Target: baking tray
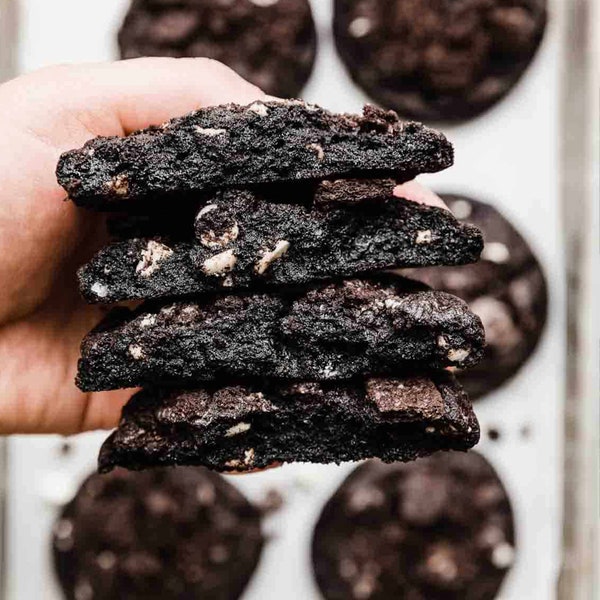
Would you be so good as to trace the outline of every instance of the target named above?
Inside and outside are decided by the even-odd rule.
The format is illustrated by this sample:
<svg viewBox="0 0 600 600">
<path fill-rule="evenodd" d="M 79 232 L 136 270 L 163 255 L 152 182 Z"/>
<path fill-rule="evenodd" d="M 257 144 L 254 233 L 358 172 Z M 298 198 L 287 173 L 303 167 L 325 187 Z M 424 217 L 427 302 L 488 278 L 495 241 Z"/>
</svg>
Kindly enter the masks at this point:
<svg viewBox="0 0 600 600">
<path fill-rule="evenodd" d="M 563 481 L 566 372 L 566 240 L 562 217 L 561 188 L 562 158 L 560 152 L 563 121 L 561 81 L 571 8 L 578 4 L 552 0 L 549 24 L 542 46 L 531 67 L 509 96 L 482 116 L 459 126 L 442 127 L 456 148 L 456 164 L 450 171 L 421 179 L 438 190 L 464 193 L 493 203 L 515 222 L 537 253 L 548 278 L 550 301 L 548 324 L 540 346 L 525 368 L 509 383 L 476 405 L 484 436 L 479 448 L 498 470 L 512 498 L 516 518 L 518 554 L 498 598 L 505 600 L 551 600 L 556 597 L 563 552 Z M 10 600 L 41 599 L 56 600 L 60 597 L 51 571 L 49 541 L 51 525 L 60 504 L 71 498 L 83 476 L 93 469 L 98 447 L 106 434 L 94 433 L 71 438 L 66 454 L 63 439 L 55 436 L 15 437 L 9 441 L 7 518 L 6 597 Z M 338 466 L 292 465 L 260 474 L 228 478 L 252 499 L 260 501 L 268 489 L 278 489 L 286 499 L 283 509 L 270 518 L 265 527 L 272 536 L 243 600 L 307 600 L 320 598 L 312 579 L 309 548 L 312 529 L 323 503 L 355 465 Z M 115 58 L 115 33 L 128 1 L 82 2 L 78 0 L 21 0 L 19 63 L 22 72 L 48 64 Z M 333 110 L 358 111 L 367 99 L 350 81 L 335 52 L 331 36 L 332 4 L 327 0 L 312 1 L 318 27 L 320 47 L 316 68 L 303 96 Z M 484 434 L 492 427 L 501 433 L 498 440 L 492 441 Z"/>
</svg>

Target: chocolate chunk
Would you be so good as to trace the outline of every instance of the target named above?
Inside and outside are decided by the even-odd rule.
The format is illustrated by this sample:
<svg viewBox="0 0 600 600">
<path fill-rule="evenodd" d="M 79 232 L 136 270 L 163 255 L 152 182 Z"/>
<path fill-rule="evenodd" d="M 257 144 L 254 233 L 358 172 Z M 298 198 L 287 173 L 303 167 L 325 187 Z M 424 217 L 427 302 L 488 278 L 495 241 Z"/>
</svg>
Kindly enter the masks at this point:
<svg viewBox="0 0 600 600">
<path fill-rule="evenodd" d="M 515 538 L 513 517 L 509 499 L 497 474 L 481 454 L 470 453 L 442 453 L 407 464 L 387 465 L 373 461 L 360 466 L 343 483 L 325 506 L 314 531 L 312 554 L 315 577 L 325 600 L 382 600 L 392 598 L 455 600 L 494 600 L 515 556 Z"/>
<path fill-rule="evenodd" d="M 83 148 L 63 153 L 57 168 L 57 179 L 75 203 L 82 206 L 117 210 L 138 200 L 176 194 L 181 198 L 187 193 L 260 184 L 340 178 L 373 177 L 391 177 L 399 181 L 410 180 L 420 173 L 440 171 L 453 163 L 453 148 L 442 134 L 415 123 L 402 123 L 394 113 L 366 106 L 363 115 L 337 115 L 300 101 L 277 102 L 256 102 L 250 106 L 227 105 L 202 109 L 164 124 L 122 137 L 97 138 L 86 143 Z"/>
<path fill-rule="evenodd" d="M 448 0 L 336 0 L 334 26 L 337 48 L 354 81 L 382 106 L 396 110 L 403 115 L 418 119 L 451 121 L 471 118 L 487 109 L 508 93 L 523 74 L 536 52 L 544 33 L 547 17 L 546 0 L 471 0 L 465 3 Z"/>
<path fill-rule="evenodd" d="M 195 223 L 195 240 L 189 224 L 163 237 L 130 239 L 112 244 L 102 250 L 79 272 L 80 289 L 86 301 L 107 303 L 125 300 L 194 295 L 223 290 L 252 289 L 263 285 L 300 284 L 336 277 L 349 276 L 392 267 L 409 267 L 445 264 L 456 265 L 477 260 L 483 244 L 477 228 L 460 224 L 448 211 L 394 197 L 390 192 L 380 192 L 355 204 L 346 204 L 348 184 L 342 184 L 343 193 L 335 194 L 333 185 L 320 188 L 319 202 L 326 200 L 329 209 L 322 210 L 320 205 L 286 204 L 266 201 L 264 194 L 233 190 L 215 195 L 198 213 Z M 159 231 L 166 218 L 157 214 L 153 219 L 130 224 L 129 231 L 137 227 L 139 233 Z M 365 192 L 364 185 L 358 187 L 357 196 Z M 315 195 L 309 193 L 306 200 L 311 201 Z"/>
<path fill-rule="evenodd" d="M 244 471 L 265 467 L 275 462 L 303 462 L 326 463 L 377 457 L 387 461 L 407 461 L 444 449 L 467 450 L 479 440 L 479 427 L 467 397 L 450 373 L 441 372 L 393 379 L 373 379 L 362 382 L 241 385 L 219 388 L 214 386 L 183 392 L 164 389 L 149 389 L 135 395 L 126 406 L 118 430 L 104 443 L 98 463 L 102 472 L 117 466 L 139 469 L 161 465 L 202 465 L 221 471 Z"/>
<path fill-rule="evenodd" d="M 411 270 L 408 274 L 425 282 L 437 289 L 457 295 L 469 303 L 471 310 L 480 316 L 485 327 L 487 344 L 483 360 L 472 369 L 458 374 L 459 379 L 473 399 L 484 395 L 499 387 L 519 371 L 535 350 L 544 330 L 547 316 L 548 294 L 544 275 L 540 265 L 528 243 L 508 220 L 496 209 L 490 205 L 467 197 L 447 194 L 442 196 L 448 205 L 462 221 L 475 225 L 482 231 L 485 243 L 480 262 L 471 265 L 447 268 L 432 268 Z"/>
<path fill-rule="evenodd" d="M 132 312 L 126 309 L 115 310 L 83 340 L 77 383 L 84 390 L 102 390 L 153 384 L 195 385 L 197 381 L 210 381 L 222 377 L 266 377 L 307 380 L 337 380 L 364 374 L 395 374 L 400 369 L 463 367 L 475 364 L 483 353 L 484 339 L 482 324 L 462 300 L 441 292 L 430 291 L 409 280 L 390 276 L 371 280 L 350 280 L 295 292 L 218 297 L 200 302 L 177 302 L 159 307 L 145 305 Z"/>
<path fill-rule="evenodd" d="M 205 57 L 223 62 L 270 95 L 282 97 L 297 97 L 310 76 L 315 58 L 317 43 L 315 27 L 309 0 L 181 0 L 175 3 L 171 0 L 133 0 L 119 34 L 119 44 L 122 58 L 134 58 L 142 56 Z"/>
<path fill-rule="evenodd" d="M 118 469 L 107 476 L 92 475 L 84 482 L 73 501 L 66 506 L 54 526 L 53 535 L 54 564 L 66 598 L 70 600 L 158 599 L 169 600 L 208 597 L 223 600 L 233 600 L 241 596 L 259 560 L 263 543 L 260 527 L 260 514 L 236 489 L 219 476 L 205 469 L 159 469 L 137 474 Z"/>
</svg>

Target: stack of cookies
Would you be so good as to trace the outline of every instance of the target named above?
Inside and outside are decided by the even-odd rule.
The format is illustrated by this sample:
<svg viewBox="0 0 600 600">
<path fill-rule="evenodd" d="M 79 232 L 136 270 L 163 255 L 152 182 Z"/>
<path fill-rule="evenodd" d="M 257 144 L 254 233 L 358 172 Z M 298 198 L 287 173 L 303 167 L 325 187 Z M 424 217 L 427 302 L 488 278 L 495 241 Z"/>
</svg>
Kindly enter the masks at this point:
<svg viewBox="0 0 600 600">
<path fill-rule="evenodd" d="M 476 262 L 483 247 L 481 234 L 475 227 L 458 222 L 448 211 L 395 197 L 393 187 L 422 173 L 440 171 L 453 163 L 452 147 L 442 135 L 417 123 L 401 123 L 396 114 L 366 106 L 362 115 L 337 115 L 296 100 L 211 107 L 123 138 L 98 138 L 60 158 L 58 180 L 78 206 L 110 212 L 109 227 L 115 241 L 97 254 L 79 273 L 81 293 L 91 303 L 145 301 L 134 309 L 116 308 L 83 341 L 77 384 L 85 391 L 143 387 L 124 408 L 121 422 L 100 451 L 100 470 L 121 466 L 134 469 L 163 465 L 202 465 L 221 471 L 247 471 L 279 462 L 337 462 L 375 457 L 388 461 L 406 461 L 444 449 L 466 450 L 478 442 L 479 428 L 469 400 L 448 369 L 471 367 L 481 359 L 485 342 L 482 323 L 461 299 L 383 270 Z"/>
</svg>

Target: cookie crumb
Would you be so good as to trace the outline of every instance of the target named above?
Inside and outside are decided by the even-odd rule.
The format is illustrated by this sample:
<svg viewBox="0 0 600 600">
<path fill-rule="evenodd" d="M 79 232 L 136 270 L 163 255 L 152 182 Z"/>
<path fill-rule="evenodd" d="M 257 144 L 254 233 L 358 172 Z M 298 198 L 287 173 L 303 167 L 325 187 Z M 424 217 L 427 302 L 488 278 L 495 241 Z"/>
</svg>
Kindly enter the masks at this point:
<svg viewBox="0 0 600 600">
<path fill-rule="evenodd" d="M 423 230 L 425 231 L 421 231 L 417 232 L 417 234 L 415 242 L 417 244 L 429 244 L 432 240 L 432 234 L 431 230 Z"/>
<path fill-rule="evenodd" d="M 173 255 L 173 250 L 167 246 L 154 240 L 150 240 L 147 245 L 146 249 L 142 250 L 141 258 L 136 267 L 136 273 L 142 277 L 149 277 L 157 271 L 160 267 L 159 263 Z"/>
<path fill-rule="evenodd" d="M 484 248 L 481 254 L 481 259 L 489 261 L 498 264 L 505 264 L 510 258 L 510 252 L 505 244 L 498 242 L 490 242 L 485 244 Z"/>
<path fill-rule="evenodd" d="M 203 217 L 210 212 L 218 208 L 219 207 L 215 204 L 211 204 L 204 206 L 199 212 L 196 218 L 196 221 L 200 220 Z"/>
<path fill-rule="evenodd" d="M 102 552 L 96 557 L 96 561 L 99 567 L 103 570 L 110 570 L 115 566 L 116 562 L 116 557 L 114 553 L 107 550 Z"/>
<path fill-rule="evenodd" d="M 155 324 L 156 322 L 156 316 L 152 314 L 147 314 L 142 317 L 142 318 L 139 324 L 140 328 L 146 328 L 151 326 Z"/>
<path fill-rule="evenodd" d="M 254 462 L 255 456 L 255 452 L 254 448 L 250 448 L 244 452 L 244 464 L 248 465 L 252 465 Z"/>
<path fill-rule="evenodd" d="M 355 38 L 361 38 L 367 36 L 371 32 L 372 28 L 372 23 L 370 19 L 366 17 L 357 17 L 349 24 L 348 29 L 351 36 Z"/>
<path fill-rule="evenodd" d="M 233 426 L 228 429 L 225 434 L 225 437 L 232 437 L 246 432 L 251 429 L 251 423 L 241 422 Z"/>
<path fill-rule="evenodd" d="M 491 559 L 493 565 L 499 569 L 506 569 L 513 564 L 515 556 L 514 548 L 509 544 L 505 542 L 498 545 L 493 549 Z"/>
<path fill-rule="evenodd" d="M 232 250 L 227 250 L 212 257 L 204 261 L 202 268 L 205 274 L 211 276 L 220 276 L 234 268 L 237 262 L 237 258 Z"/>
<path fill-rule="evenodd" d="M 207 128 L 203 128 L 196 126 L 195 130 L 198 134 L 209 137 L 215 137 L 223 135 L 227 133 L 227 129 Z"/>
<path fill-rule="evenodd" d="M 91 286 L 90 291 L 98 298 L 103 298 L 107 297 L 108 293 L 108 289 L 107 286 L 99 282 L 96 282 Z"/>
<path fill-rule="evenodd" d="M 451 203 L 450 207 L 452 212 L 456 218 L 460 220 L 468 218 L 472 213 L 472 207 L 471 203 L 466 200 L 460 199 Z"/>
<path fill-rule="evenodd" d="M 233 225 L 222 233 L 218 234 L 212 229 L 200 235 L 200 241 L 203 246 L 213 249 L 226 247 L 238 238 L 239 234 L 239 228 L 238 223 L 234 221 Z"/>
<path fill-rule="evenodd" d="M 448 359 L 453 362 L 461 362 L 467 358 L 470 354 L 470 350 L 458 348 L 459 349 L 450 349 L 447 354 Z"/>
<path fill-rule="evenodd" d="M 325 153 L 323 147 L 319 144 L 315 143 L 311 143 L 306 146 L 307 149 L 312 151 L 315 152 L 316 156 L 319 161 L 323 161 L 325 156 Z"/>
<path fill-rule="evenodd" d="M 265 251 L 262 257 L 256 265 L 255 270 L 259 275 L 264 274 L 271 264 L 276 260 L 282 257 L 287 252 L 290 247 L 290 243 L 284 239 L 277 242 L 277 243 L 273 251 Z"/>
<path fill-rule="evenodd" d="M 260 102 L 255 102 L 248 107 L 248 110 L 253 112 L 257 114 L 262 117 L 264 117 L 268 115 L 268 107 L 264 104 Z"/>
<path fill-rule="evenodd" d="M 140 360 L 144 357 L 144 353 L 142 347 L 138 345 L 130 345 L 128 349 L 129 352 L 132 357 L 136 360 Z"/>
<path fill-rule="evenodd" d="M 113 192 L 118 196 L 123 197 L 127 196 L 129 192 L 129 181 L 126 174 L 119 174 L 110 181 L 108 185 L 109 189 Z"/>
</svg>

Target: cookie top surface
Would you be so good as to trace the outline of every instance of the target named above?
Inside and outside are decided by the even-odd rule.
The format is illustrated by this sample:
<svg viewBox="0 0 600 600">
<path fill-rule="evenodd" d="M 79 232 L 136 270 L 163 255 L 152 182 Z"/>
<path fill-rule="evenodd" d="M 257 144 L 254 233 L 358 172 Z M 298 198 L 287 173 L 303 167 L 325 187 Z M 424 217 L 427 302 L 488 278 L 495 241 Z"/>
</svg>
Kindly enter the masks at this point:
<svg viewBox="0 0 600 600">
<path fill-rule="evenodd" d="M 317 41 L 314 21 L 308 0 L 172 0 L 133 0 L 118 36 L 121 58 L 134 58 L 142 56 L 207 57 L 224 63 L 270 95 L 281 97 L 297 97 L 309 78 L 315 60 Z"/>
<path fill-rule="evenodd" d="M 546 0 L 471 0 L 464 2 L 448 0 L 336 0 L 334 25 L 337 47 L 354 80 L 374 99 L 384 107 L 394 109 L 406 116 L 425 120 L 446 121 L 468 119 L 484 111 L 509 92 L 531 61 L 542 39 L 547 19 Z"/>
<path fill-rule="evenodd" d="M 442 453 L 407 464 L 385 464 L 373 461 L 358 467 L 345 481 L 325 506 L 315 529 L 312 548 L 313 564 L 317 581 L 325 599 L 381 600 L 391 598 L 407 598 L 418 600 L 493 600 L 514 558 L 515 536 L 511 506 L 505 490 L 495 471 L 482 456 L 474 452 L 465 453 Z"/>
<path fill-rule="evenodd" d="M 430 268 L 411 270 L 410 276 L 421 280 L 436 289 L 446 291 L 462 298 L 482 320 L 486 333 L 486 348 L 483 360 L 474 369 L 459 373 L 459 378 L 473 400 L 497 388 L 514 375 L 526 362 L 536 348 L 544 330 L 547 316 L 548 294 L 545 278 L 541 266 L 528 243 L 504 215 L 491 205 L 460 195 L 442 194 L 443 198 L 458 219 L 478 226 L 485 240 L 480 262 L 458 267 Z"/>
<path fill-rule="evenodd" d="M 53 549 L 57 573 L 67 599 L 181 599 L 204 597 L 231 600 L 241 595 L 257 564 L 263 544 L 259 514 L 238 491 L 219 476 L 204 469 L 190 468 L 186 469 L 160 469 L 139 473 L 117 470 L 108 475 L 92 475 L 83 483 L 76 496 L 64 509 L 53 530 Z"/>
</svg>

